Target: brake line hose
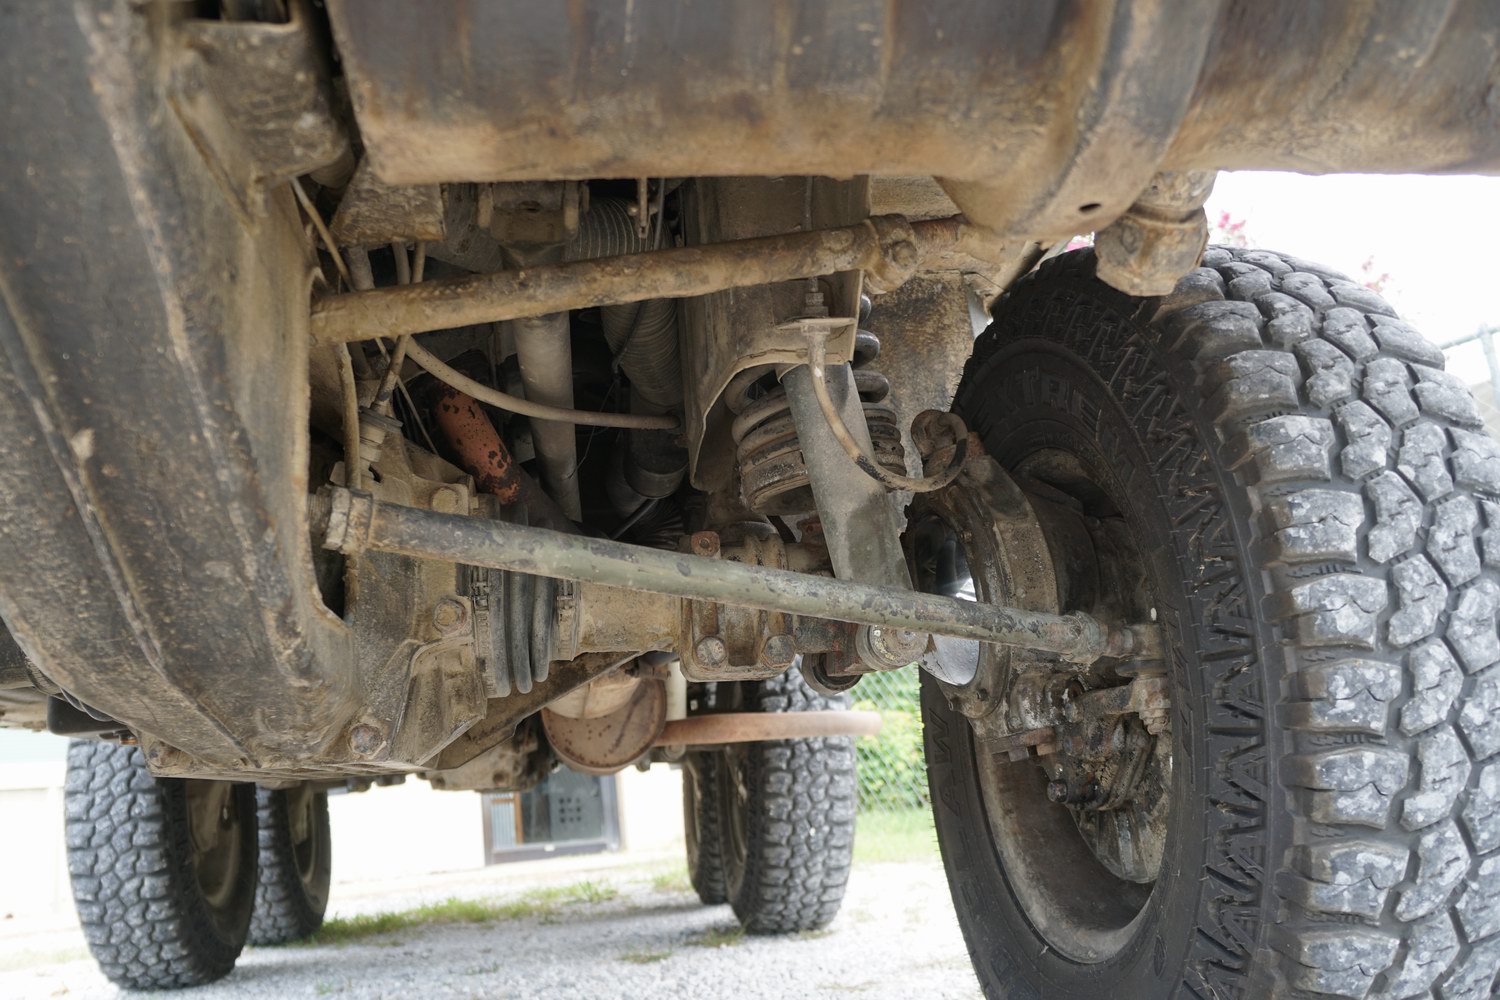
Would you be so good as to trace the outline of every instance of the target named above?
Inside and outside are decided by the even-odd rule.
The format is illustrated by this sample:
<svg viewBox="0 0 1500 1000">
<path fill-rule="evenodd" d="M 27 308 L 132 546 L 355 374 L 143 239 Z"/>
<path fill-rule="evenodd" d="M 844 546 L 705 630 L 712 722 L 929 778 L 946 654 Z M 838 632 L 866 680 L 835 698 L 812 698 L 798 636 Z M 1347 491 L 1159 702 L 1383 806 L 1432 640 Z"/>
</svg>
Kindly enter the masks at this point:
<svg viewBox="0 0 1500 1000">
<path fill-rule="evenodd" d="M 672 430 L 678 428 L 678 420 L 672 416 L 665 416 L 581 410 L 551 406 L 534 402 L 496 390 L 462 374 L 430 353 L 413 339 L 407 343 L 406 356 L 439 380 L 489 405 L 535 419 L 574 423 L 580 426 Z"/>
<path fill-rule="evenodd" d="M 808 336 L 808 357 L 813 393 L 830 430 L 845 452 L 864 473 L 888 489 L 895 491 L 928 492 L 939 490 L 951 484 L 962 470 L 968 457 L 969 438 L 965 430 L 959 430 L 957 444 L 950 463 L 944 470 L 930 477 L 914 478 L 890 472 L 865 453 L 841 417 L 829 393 L 826 381 L 826 341 L 821 332 Z"/>
</svg>

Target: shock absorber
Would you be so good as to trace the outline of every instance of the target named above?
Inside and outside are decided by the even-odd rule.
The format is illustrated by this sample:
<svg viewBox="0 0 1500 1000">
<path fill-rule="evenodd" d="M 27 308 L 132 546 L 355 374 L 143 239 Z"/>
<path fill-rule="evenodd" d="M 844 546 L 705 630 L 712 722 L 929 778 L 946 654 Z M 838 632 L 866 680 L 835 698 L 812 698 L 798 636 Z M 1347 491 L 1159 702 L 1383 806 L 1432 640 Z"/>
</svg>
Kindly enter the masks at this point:
<svg viewBox="0 0 1500 1000">
<path fill-rule="evenodd" d="M 739 467 L 744 498 L 751 511 L 770 516 L 790 516 L 811 513 L 816 509 L 807 468 L 786 392 L 778 383 L 745 404 L 731 426 Z M 853 361 L 856 391 L 860 399 L 876 459 L 880 466 L 897 474 L 906 474 L 906 465 L 897 413 L 887 401 L 890 391 L 889 379 L 872 367 L 880 353 L 880 337 L 866 329 L 857 330 Z M 861 299 L 860 322 L 868 316 L 868 299 Z"/>
</svg>

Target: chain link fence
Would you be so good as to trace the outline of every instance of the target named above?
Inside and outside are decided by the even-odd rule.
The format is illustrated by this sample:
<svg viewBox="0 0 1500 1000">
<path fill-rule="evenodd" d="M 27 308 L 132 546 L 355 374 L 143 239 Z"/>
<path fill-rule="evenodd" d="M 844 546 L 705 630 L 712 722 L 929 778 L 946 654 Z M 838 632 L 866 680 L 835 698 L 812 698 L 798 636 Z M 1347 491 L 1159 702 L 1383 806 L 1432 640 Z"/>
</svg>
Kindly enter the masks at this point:
<svg viewBox="0 0 1500 1000">
<path fill-rule="evenodd" d="M 860 827 L 857 850 L 876 860 L 901 860 L 933 848 L 930 796 L 923 757 L 918 670 L 909 669 L 866 675 L 852 691 L 856 708 L 877 711 L 884 721 L 880 734 L 855 742 L 858 762 Z M 1444 348 L 1448 370 L 1470 384 L 1482 416 L 1490 433 L 1500 439 L 1500 385 L 1491 375 L 1489 360 L 1493 355 L 1493 338 L 1500 338 L 1500 327 L 1451 341 Z"/>
<path fill-rule="evenodd" d="M 859 812 L 856 851 L 866 859 L 897 861 L 934 852 L 930 797 L 924 760 L 919 699 L 920 675 L 915 667 L 864 676 L 852 692 L 856 708 L 879 712 L 883 722 L 880 734 L 855 741 L 859 786 Z"/>
</svg>

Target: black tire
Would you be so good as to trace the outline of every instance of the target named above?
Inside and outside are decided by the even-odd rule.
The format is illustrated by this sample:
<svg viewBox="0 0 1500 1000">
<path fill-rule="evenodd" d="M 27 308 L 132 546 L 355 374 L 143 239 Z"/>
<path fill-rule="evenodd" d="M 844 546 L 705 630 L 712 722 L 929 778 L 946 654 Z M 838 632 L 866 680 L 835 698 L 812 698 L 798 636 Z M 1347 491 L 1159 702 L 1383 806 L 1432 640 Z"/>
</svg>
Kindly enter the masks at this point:
<svg viewBox="0 0 1500 1000">
<path fill-rule="evenodd" d="M 251 945 L 273 945 L 302 940 L 321 928 L 328 900 L 331 875 L 331 837 L 327 793 L 305 787 L 275 790 L 260 788 L 256 790 L 259 876 L 249 938 Z"/>
<path fill-rule="evenodd" d="M 835 917 L 842 902 L 852 858 L 857 787 L 853 741 L 848 736 L 742 744 L 725 749 L 717 769 L 720 779 L 721 848 L 727 898 L 742 926 L 751 934 L 785 934 L 822 928 Z M 724 706 L 729 711 L 785 712 L 848 708 L 847 696 L 831 697 L 814 692 L 795 667 L 768 681 L 718 685 L 720 692 L 732 687 L 738 703 Z"/>
<path fill-rule="evenodd" d="M 246 941 L 257 884 L 254 786 L 152 778 L 137 748 L 92 741 L 74 741 L 69 749 L 65 800 L 68 861 L 77 913 L 91 951 L 105 975 L 118 986 L 134 989 L 172 989 L 206 984 L 230 973 Z M 189 814 L 190 798 L 204 793 L 210 784 L 222 798 L 217 814 L 223 819 L 221 849 L 212 856 L 214 877 L 205 890 L 208 868 L 199 869 Z"/>
<path fill-rule="evenodd" d="M 966 370 L 954 406 L 1001 464 L 1011 468 L 1026 449 L 1077 442 L 1119 487 L 1168 586 L 1161 620 L 1180 652 L 1172 680 L 1173 806 L 1166 857 L 1132 938 L 1110 959 L 1091 965 L 1061 958 L 1026 916 L 988 834 L 970 728 L 924 676 L 925 740 L 937 832 L 961 925 L 987 997 L 1491 997 L 1500 965 L 1500 665 L 1500 457 L 1462 383 L 1441 371 L 1444 356 L 1398 319 L 1375 293 L 1319 266 L 1269 252 L 1213 248 L 1167 300 L 1133 300 L 1096 280 L 1090 251 L 1053 259 L 1003 299 Z"/>
<path fill-rule="evenodd" d="M 720 754 L 701 751 L 687 753 L 682 766 L 684 816 L 684 836 L 690 881 L 701 902 L 707 905 L 719 905 L 727 901 L 722 853 L 720 813 L 721 780 L 717 771 L 722 764 Z"/>
</svg>

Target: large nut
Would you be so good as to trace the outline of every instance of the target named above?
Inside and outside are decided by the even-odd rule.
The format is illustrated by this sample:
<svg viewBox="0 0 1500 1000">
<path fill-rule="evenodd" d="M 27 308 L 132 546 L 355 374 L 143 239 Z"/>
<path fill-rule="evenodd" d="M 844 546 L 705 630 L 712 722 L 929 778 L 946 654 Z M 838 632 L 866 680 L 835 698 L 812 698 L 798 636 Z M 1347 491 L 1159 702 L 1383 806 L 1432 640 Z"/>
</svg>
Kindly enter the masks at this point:
<svg viewBox="0 0 1500 1000">
<path fill-rule="evenodd" d="M 356 757 L 365 758 L 373 757 L 383 749 L 386 743 L 383 733 L 375 726 L 365 723 L 354 725 L 348 732 L 348 742 L 350 750 Z"/>
<path fill-rule="evenodd" d="M 766 637 L 762 646 L 760 657 L 761 662 L 767 666 L 779 668 L 788 668 L 794 662 L 796 654 L 795 646 L 791 636 L 783 634 L 774 634 Z"/>
<path fill-rule="evenodd" d="M 463 493 L 458 487 L 450 486 L 442 486 L 433 491 L 430 498 L 430 505 L 433 510 L 440 513 L 458 513 L 463 497 Z"/>
<path fill-rule="evenodd" d="M 1177 281 L 1199 264 L 1208 236 L 1206 215 L 1202 207 L 1213 186 L 1214 171 L 1191 171 L 1159 173 L 1126 213 L 1095 235 L 1096 275 L 1111 286 L 1134 296 L 1158 296 L 1172 293 Z"/>
<path fill-rule="evenodd" d="M 691 534 L 691 549 L 694 555 L 709 557 L 715 557 L 719 555 L 721 543 L 719 535 L 713 531 L 701 531 Z"/>
<path fill-rule="evenodd" d="M 722 667 L 727 660 L 727 648 L 722 638 L 715 636 L 708 636 L 699 640 L 694 647 L 695 657 L 700 665 L 709 668 Z"/>
<path fill-rule="evenodd" d="M 445 597 L 435 603 L 432 613 L 432 621 L 435 629 L 444 636 L 460 633 L 468 624 L 468 608 L 462 601 L 452 597 Z"/>
</svg>

